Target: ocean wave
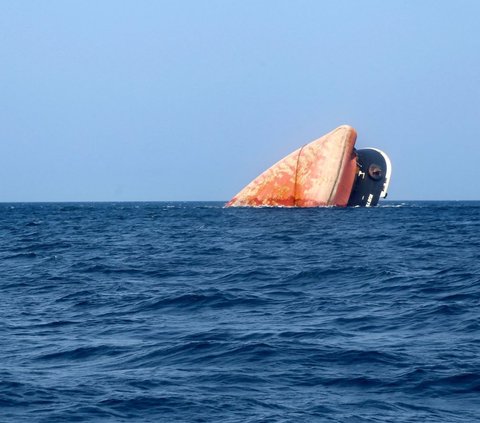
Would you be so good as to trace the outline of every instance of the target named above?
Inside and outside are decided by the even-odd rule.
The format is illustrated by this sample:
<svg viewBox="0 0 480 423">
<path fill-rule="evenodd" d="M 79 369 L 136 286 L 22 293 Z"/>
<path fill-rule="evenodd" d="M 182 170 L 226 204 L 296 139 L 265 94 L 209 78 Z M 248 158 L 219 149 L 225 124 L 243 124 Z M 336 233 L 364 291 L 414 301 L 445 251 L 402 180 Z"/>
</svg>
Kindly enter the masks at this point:
<svg viewBox="0 0 480 423">
<path fill-rule="evenodd" d="M 223 203 L 137 203 L 29 204 L 1 205 L 0 285 L 3 295 L 0 310 L 0 413 L 2 422 L 100 421 L 295 422 L 327 421 L 336 422 L 474 422 L 478 414 L 480 344 L 479 340 L 480 232 L 474 230 L 480 224 L 479 203 L 388 202 L 375 209 L 223 209 Z"/>
</svg>

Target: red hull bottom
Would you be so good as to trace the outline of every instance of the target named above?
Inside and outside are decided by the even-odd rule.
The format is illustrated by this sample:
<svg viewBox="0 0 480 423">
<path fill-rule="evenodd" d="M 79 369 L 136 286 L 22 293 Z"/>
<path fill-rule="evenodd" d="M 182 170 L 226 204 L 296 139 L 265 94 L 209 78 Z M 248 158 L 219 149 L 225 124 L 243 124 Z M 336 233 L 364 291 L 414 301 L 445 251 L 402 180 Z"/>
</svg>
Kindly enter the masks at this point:
<svg viewBox="0 0 480 423">
<path fill-rule="evenodd" d="M 322 137 L 298 149 L 275 164 L 252 181 L 227 203 L 226 207 L 254 207 L 265 206 L 308 207 L 331 206 L 346 206 L 350 196 L 357 171 L 356 155 L 354 149 L 357 133 L 352 127 L 345 125 L 339 127 Z"/>
</svg>

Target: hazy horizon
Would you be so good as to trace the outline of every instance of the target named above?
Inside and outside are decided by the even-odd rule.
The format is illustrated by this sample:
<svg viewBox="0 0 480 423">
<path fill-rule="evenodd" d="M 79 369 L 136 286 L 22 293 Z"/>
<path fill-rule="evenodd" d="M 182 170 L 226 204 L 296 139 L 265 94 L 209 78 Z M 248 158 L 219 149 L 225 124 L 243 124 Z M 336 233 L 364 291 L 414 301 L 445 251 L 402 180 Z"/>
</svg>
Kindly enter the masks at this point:
<svg viewBox="0 0 480 423">
<path fill-rule="evenodd" d="M 36 201 L 22 201 L 0 201 L 0 204 L 6 205 L 15 204 L 86 204 L 95 203 L 116 204 L 129 203 L 133 204 L 138 203 L 153 203 L 151 204 L 160 203 L 222 203 L 226 204 L 229 200 L 92 200 L 54 201 L 44 201 L 40 200 Z M 394 200 L 388 199 L 381 199 L 378 204 L 379 207 L 386 203 L 461 203 L 473 203 L 480 202 L 480 200 L 410 200 L 398 199 Z M 307 207 L 310 208 L 357 208 L 360 206 L 321 206 L 319 207 Z M 287 206 L 253 206 L 253 208 L 297 208 L 299 207 Z M 235 208 L 245 208 L 243 207 L 232 207 Z"/>
</svg>

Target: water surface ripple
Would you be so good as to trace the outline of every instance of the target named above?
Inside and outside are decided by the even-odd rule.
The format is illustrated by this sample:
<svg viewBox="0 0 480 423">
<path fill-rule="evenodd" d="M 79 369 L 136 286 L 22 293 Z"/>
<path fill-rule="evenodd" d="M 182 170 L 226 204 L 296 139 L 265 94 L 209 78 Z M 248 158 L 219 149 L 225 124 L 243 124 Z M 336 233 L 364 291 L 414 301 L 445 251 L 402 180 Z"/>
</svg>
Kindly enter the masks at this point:
<svg viewBox="0 0 480 423">
<path fill-rule="evenodd" d="M 344 422 L 480 422 L 480 202 L 389 202 L 373 209 L 223 209 L 221 203 L 138 203 L 0 204 L 0 421 L 5 422 Z"/>
</svg>

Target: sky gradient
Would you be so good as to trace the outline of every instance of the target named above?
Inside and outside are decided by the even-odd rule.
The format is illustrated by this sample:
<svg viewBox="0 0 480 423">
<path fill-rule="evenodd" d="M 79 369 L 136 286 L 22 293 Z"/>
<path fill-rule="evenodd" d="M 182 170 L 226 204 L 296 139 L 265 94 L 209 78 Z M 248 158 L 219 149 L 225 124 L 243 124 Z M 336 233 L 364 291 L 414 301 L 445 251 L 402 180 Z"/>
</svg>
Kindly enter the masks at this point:
<svg viewBox="0 0 480 423">
<path fill-rule="evenodd" d="M 215 0 L 176 1 L 114 0 L 50 1 L 0 1 L 0 201 L 113 201 L 228 200 L 257 175 L 288 153 L 342 124 L 352 125 L 358 131 L 357 147 L 377 147 L 388 153 L 394 165 L 389 200 L 479 200 L 480 68 L 480 0 L 347 1 Z"/>
</svg>

